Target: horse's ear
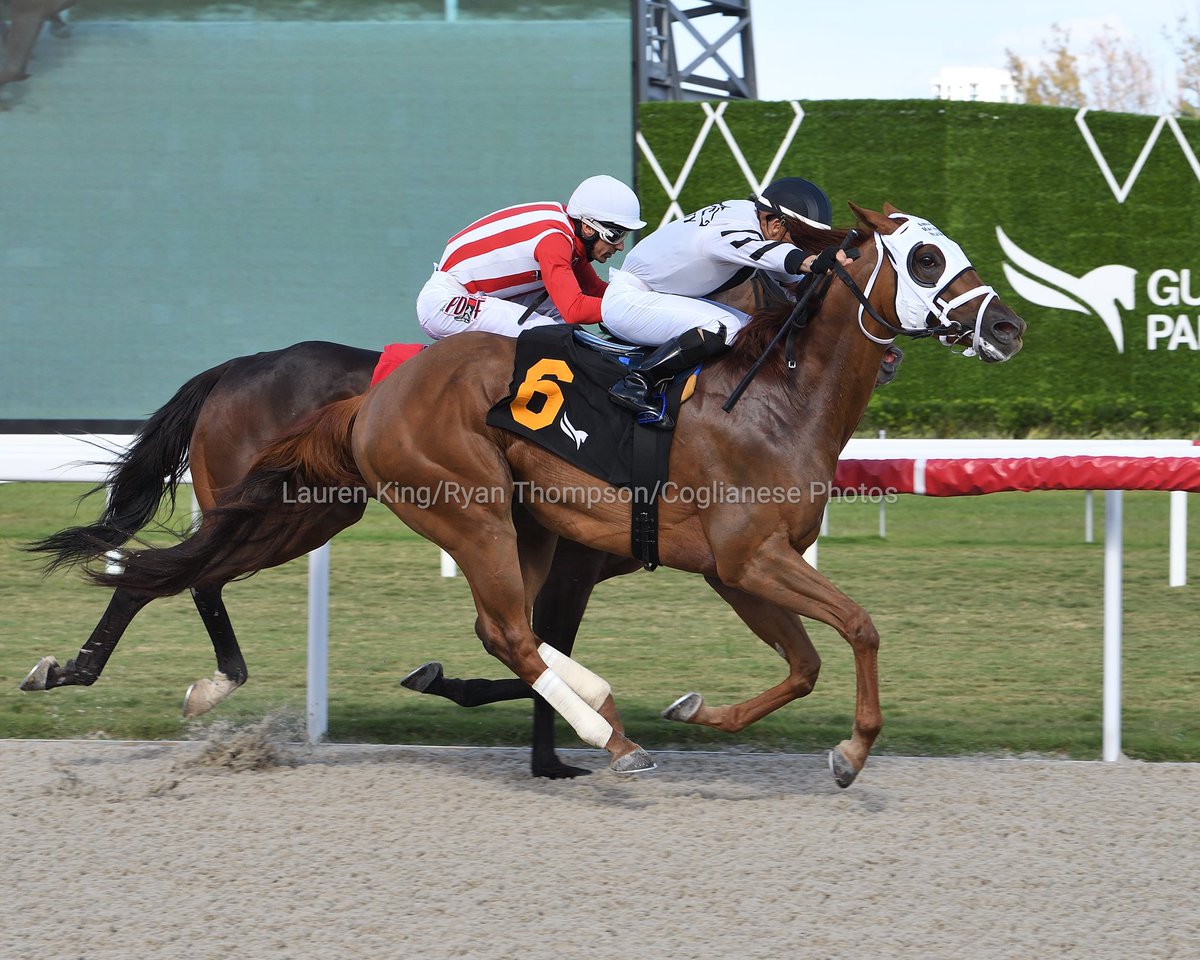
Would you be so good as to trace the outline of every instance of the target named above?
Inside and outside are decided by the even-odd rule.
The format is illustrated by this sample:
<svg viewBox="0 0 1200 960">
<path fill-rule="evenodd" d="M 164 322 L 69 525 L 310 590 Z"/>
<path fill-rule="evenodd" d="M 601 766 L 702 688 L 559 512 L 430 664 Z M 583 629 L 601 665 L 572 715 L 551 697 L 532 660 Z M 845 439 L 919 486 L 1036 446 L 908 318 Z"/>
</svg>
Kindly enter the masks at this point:
<svg viewBox="0 0 1200 960">
<path fill-rule="evenodd" d="M 852 202 L 848 202 L 850 207 L 860 223 L 882 234 L 889 234 L 896 229 L 897 223 L 891 220 L 885 215 L 862 207 Z M 885 208 L 890 207 L 890 203 Z"/>
<path fill-rule="evenodd" d="M 885 215 L 890 216 L 901 211 L 897 208 L 889 202 L 885 201 L 884 206 L 884 211 Z"/>
</svg>

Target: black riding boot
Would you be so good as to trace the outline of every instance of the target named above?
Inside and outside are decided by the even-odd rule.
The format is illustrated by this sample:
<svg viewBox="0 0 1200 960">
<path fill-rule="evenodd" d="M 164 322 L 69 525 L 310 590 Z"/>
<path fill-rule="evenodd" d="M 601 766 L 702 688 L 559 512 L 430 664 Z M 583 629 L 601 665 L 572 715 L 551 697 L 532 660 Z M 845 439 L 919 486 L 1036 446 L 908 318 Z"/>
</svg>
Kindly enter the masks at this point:
<svg viewBox="0 0 1200 960">
<path fill-rule="evenodd" d="M 704 361 L 725 352 L 727 348 L 723 325 L 717 333 L 701 328 L 694 328 L 662 344 L 645 357 L 637 370 L 632 372 L 608 390 L 610 398 L 619 405 L 636 412 L 639 423 L 667 430 L 674 428 L 674 422 L 666 412 L 666 398 L 657 392 L 661 384 Z"/>
</svg>

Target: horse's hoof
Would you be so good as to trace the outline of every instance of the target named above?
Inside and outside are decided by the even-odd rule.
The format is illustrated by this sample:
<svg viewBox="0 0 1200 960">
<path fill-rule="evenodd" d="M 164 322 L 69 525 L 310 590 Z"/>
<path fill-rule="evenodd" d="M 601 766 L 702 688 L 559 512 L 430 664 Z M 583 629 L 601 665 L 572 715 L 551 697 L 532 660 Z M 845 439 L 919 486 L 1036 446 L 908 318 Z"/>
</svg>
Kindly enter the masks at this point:
<svg viewBox="0 0 1200 960">
<path fill-rule="evenodd" d="M 660 714 L 664 719 L 682 722 L 690 722 L 703 705 L 703 698 L 699 693 L 691 692 L 679 698 Z"/>
<path fill-rule="evenodd" d="M 20 686 L 21 691 L 43 691 L 47 689 L 47 681 L 51 670 L 57 670 L 59 664 L 54 656 L 47 656 L 41 658 L 35 666 L 28 674 Z"/>
<path fill-rule="evenodd" d="M 828 763 L 830 771 L 839 787 L 847 789 L 855 780 L 859 771 L 854 768 L 837 747 L 828 753 Z"/>
<path fill-rule="evenodd" d="M 191 684 L 185 693 L 182 710 L 184 718 L 192 718 L 200 716 L 208 712 L 230 695 L 240 685 L 219 671 L 214 674 L 213 679 L 204 678 Z"/>
<path fill-rule="evenodd" d="M 572 779 L 583 776 L 590 775 L 591 770 L 566 764 L 556 758 L 550 762 L 535 762 L 531 764 L 531 773 L 533 777 L 551 779 Z"/>
<path fill-rule="evenodd" d="M 443 675 L 443 668 L 440 662 L 433 661 L 422 665 L 400 680 L 400 685 L 419 693 L 424 693 L 436 681 L 441 679 Z"/>
<path fill-rule="evenodd" d="M 656 764 L 647 752 L 639 746 L 634 750 L 613 761 L 610 765 L 611 771 L 621 774 L 631 774 L 647 772 L 656 769 Z"/>
</svg>

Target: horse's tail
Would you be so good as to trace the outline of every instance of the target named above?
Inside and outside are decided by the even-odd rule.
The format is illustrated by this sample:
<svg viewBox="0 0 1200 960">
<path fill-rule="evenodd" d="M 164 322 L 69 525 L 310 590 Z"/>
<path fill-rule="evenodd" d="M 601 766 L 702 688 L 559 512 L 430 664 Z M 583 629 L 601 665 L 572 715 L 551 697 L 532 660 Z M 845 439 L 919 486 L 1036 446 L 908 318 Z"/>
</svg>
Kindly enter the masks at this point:
<svg viewBox="0 0 1200 960">
<path fill-rule="evenodd" d="M 364 397 L 360 395 L 322 407 L 289 433 L 264 448 L 242 482 L 223 493 L 223 504 L 208 513 L 196 534 L 172 546 L 125 552 L 121 574 L 89 569 L 86 575 L 93 583 L 161 596 L 172 595 L 199 583 L 226 582 L 278 563 L 289 545 L 303 535 L 303 519 L 315 494 L 330 498 L 318 502 L 365 502 L 366 484 L 354 460 L 350 444 L 353 425 Z M 338 488 L 352 488 L 353 496 L 331 493 Z"/>
<path fill-rule="evenodd" d="M 70 527 L 28 545 L 25 550 L 50 555 L 44 566 L 47 573 L 97 557 L 124 543 L 154 518 L 165 494 L 174 510 L 177 487 L 187 470 L 190 440 L 202 408 L 217 383 L 234 361 L 232 360 L 197 375 L 182 386 L 171 399 L 151 416 L 138 432 L 132 444 L 112 462 L 107 482 L 91 490 L 85 496 L 107 488 L 107 500 L 100 518 L 90 525 Z"/>
</svg>

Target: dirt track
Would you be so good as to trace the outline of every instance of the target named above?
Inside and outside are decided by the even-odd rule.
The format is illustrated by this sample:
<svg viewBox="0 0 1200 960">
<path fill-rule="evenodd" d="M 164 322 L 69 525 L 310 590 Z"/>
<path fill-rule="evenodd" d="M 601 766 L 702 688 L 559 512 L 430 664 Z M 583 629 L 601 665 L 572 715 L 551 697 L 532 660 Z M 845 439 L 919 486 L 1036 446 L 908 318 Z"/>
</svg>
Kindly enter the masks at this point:
<svg viewBox="0 0 1200 960">
<path fill-rule="evenodd" d="M 875 758 L 850 790 L 837 789 L 819 757 L 659 753 L 659 771 L 631 781 L 603 771 L 573 782 L 534 781 L 527 776 L 525 751 L 339 746 L 287 747 L 283 765 L 237 771 L 260 757 L 219 753 L 197 765 L 203 745 L 0 741 L 0 842 L 5 853 L 0 915 L 0 956 L 8 960 L 207 958 L 624 958 L 992 958 L 1200 958 L 1200 820 L 1200 765 Z M 568 753 L 572 761 L 601 767 L 599 752 Z"/>
</svg>

